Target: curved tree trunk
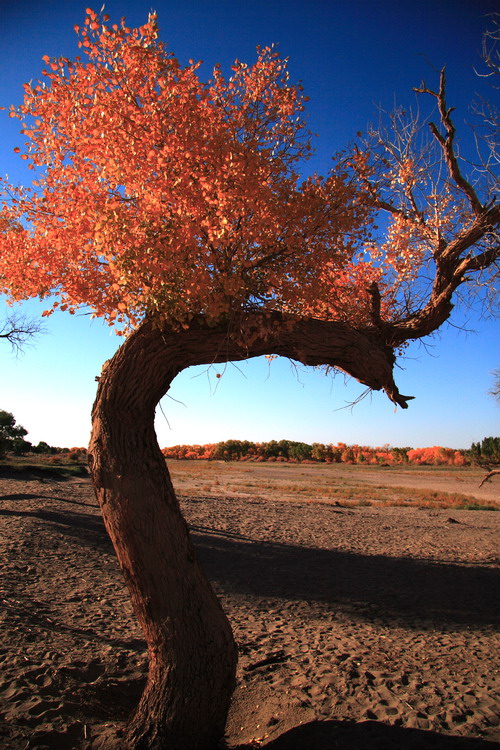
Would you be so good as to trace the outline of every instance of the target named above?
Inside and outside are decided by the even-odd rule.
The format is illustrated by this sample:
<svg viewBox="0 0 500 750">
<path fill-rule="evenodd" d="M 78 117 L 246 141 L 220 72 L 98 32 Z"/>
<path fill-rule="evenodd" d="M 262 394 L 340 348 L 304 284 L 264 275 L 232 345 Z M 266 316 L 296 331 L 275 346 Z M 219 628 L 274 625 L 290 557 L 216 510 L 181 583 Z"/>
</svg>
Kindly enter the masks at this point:
<svg viewBox="0 0 500 750">
<path fill-rule="evenodd" d="M 186 330 L 175 331 L 149 319 L 133 332 L 103 369 L 93 412 L 93 426 L 89 453 L 91 473 L 105 523 L 131 595 L 133 607 L 145 634 L 150 658 L 148 682 L 138 708 L 130 721 L 126 745 L 135 748 L 168 748 L 172 750 L 212 750 L 222 736 L 235 679 L 236 649 L 230 626 L 195 555 L 154 431 L 154 409 L 176 375 L 190 365 L 245 359 L 255 355 L 277 353 L 311 364 L 336 365 L 376 390 L 383 387 L 391 398 L 405 407 L 406 401 L 398 392 L 392 377 L 393 353 L 380 342 L 339 323 L 287 320 L 280 316 L 252 314 L 241 318 L 232 328 L 238 335 L 228 333 L 228 328 L 206 326 L 202 320 L 196 321 Z"/>
<path fill-rule="evenodd" d="M 149 394 L 157 365 L 147 348 L 148 341 L 134 334 L 109 364 L 101 380 L 93 413 L 93 428 L 90 450 L 92 475 L 106 526 L 114 545 L 149 651 L 149 672 L 147 686 L 129 727 L 128 746 L 136 748 L 213 748 L 223 734 L 230 698 L 233 690 L 237 656 L 230 626 L 214 593 L 196 558 L 154 431 L 154 408 L 157 401 Z"/>
</svg>

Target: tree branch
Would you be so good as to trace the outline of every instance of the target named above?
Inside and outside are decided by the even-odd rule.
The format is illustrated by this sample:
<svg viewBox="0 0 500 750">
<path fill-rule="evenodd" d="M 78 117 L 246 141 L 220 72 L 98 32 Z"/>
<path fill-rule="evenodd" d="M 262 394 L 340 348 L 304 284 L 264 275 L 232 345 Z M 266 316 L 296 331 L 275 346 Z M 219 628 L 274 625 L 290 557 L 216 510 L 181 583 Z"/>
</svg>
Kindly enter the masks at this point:
<svg viewBox="0 0 500 750">
<path fill-rule="evenodd" d="M 458 258 L 471 247 L 481 240 L 487 234 L 494 231 L 500 222 L 500 204 L 487 208 L 486 207 L 473 223 L 466 229 L 459 234 L 454 239 L 447 243 L 445 250 L 441 253 L 441 257 L 446 260 Z M 499 254 L 500 247 L 497 244 L 492 260 L 493 261 Z"/>
<path fill-rule="evenodd" d="M 483 479 L 479 485 L 480 489 L 486 482 L 490 480 L 493 476 L 500 475 L 500 470 L 498 469 L 496 470 L 491 470 Z"/>
<path fill-rule="evenodd" d="M 36 320 L 30 318 L 24 315 L 13 313 L 0 323 L 0 339 L 4 339 L 10 343 L 12 351 L 18 356 L 28 344 L 29 345 L 34 338 L 45 331 L 44 326 Z"/>
<path fill-rule="evenodd" d="M 371 317 L 374 324 L 377 329 L 382 329 L 384 325 L 383 321 L 381 317 L 381 296 L 378 284 L 376 282 L 372 282 L 368 288 L 368 291 L 371 299 L 370 312 Z"/>
<path fill-rule="evenodd" d="M 363 332 L 341 322 L 298 318 L 278 313 L 256 311 L 237 315 L 224 324 L 210 325 L 201 316 L 191 322 L 187 329 L 177 330 L 155 318 L 148 318 L 130 335 L 113 359 L 113 366 L 124 367 L 123 372 L 115 381 L 120 384 L 120 401 L 124 398 L 123 391 L 128 389 L 126 396 L 127 412 L 132 419 L 135 412 L 142 413 L 144 409 L 153 409 L 168 390 L 174 377 L 189 366 L 244 360 L 256 356 L 275 354 L 296 360 L 306 365 L 318 366 L 325 365 L 342 370 L 373 390 L 383 390 L 393 402 L 405 409 L 411 397 L 401 395 L 394 381 L 393 372 L 395 357 L 391 347 L 387 346 L 378 332 Z M 154 380 L 146 395 L 134 378 L 127 380 L 127 362 L 135 360 L 137 356 L 144 358 L 144 366 L 149 368 L 154 361 Z"/>
<path fill-rule="evenodd" d="M 424 85 L 413 90 L 418 93 L 427 93 L 437 99 L 441 120 L 446 132 L 446 138 L 432 121 L 429 125 L 432 133 L 441 146 L 446 164 L 451 178 L 454 182 L 466 195 L 473 211 L 477 216 L 481 215 L 484 209 L 472 185 L 465 179 L 460 170 L 454 148 L 454 142 L 456 131 L 455 127 L 451 119 L 451 114 L 455 108 L 448 108 L 446 104 L 445 91 L 446 80 L 445 75 L 445 69 L 443 68 L 440 75 L 440 83 L 439 92 L 435 92 Z"/>
<path fill-rule="evenodd" d="M 454 228 L 455 237 L 446 239 L 439 230 L 433 244 L 433 256 L 436 270 L 431 292 L 425 305 L 405 318 L 393 323 L 383 323 L 380 319 L 380 302 L 376 298 L 376 290 L 370 289 L 372 300 L 372 318 L 374 327 L 385 334 L 387 344 L 397 346 L 408 340 L 423 337 L 438 329 L 448 318 L 453 308 L 452 300 L 454 292 L 467 278 L 467 274 L 489 268 L 500 257 L 500 246 L 498 242 L 483 246 L 474 256 L 470 249 L 496 231 L 500 223 L 500 205 L 493 199 L 483 206 L 474 189 L 461 173 L 454 145 L 455 128 L 451 119 L 452 108 L 447 108 L 445 94 L 445 73 L 444 68 L 441 72 L 439 92 L 435 92 L 424 85 L 414 91 L 429 94 L 437 99 L 441 122 L 445 131 L 444 135 L 434 123 L 430 124 L 431 131 L 441 148 L 443 159 L 449 174 L 450 181 L 466 195 L 470 209 L 467 216 L 461 216 Z M 387 201 L 379 201 L 377 205 L 392 213 L 404 216 L 404 212 Z"/>
</svg>

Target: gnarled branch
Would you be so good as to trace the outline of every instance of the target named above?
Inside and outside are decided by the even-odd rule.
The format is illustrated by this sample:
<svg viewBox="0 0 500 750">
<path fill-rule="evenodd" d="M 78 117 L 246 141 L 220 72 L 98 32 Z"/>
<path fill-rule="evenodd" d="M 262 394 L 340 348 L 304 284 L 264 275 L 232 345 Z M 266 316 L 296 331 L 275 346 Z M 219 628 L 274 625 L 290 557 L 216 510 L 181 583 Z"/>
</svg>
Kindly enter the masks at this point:
<svg viewBox="0 0 500 750">
<path fill-rule="evenodd" d="M 445 136 L 441 133 L 435 123 L 431 122 L 429 125 L 432 133 L 439 143 L 442 149 L 446 164 L 448 168 L 451 179 L 466 195 L 473 211 L 479 217 L 483 211 L 483 207 L 473 187 L 465 178 L 461 172 L 458 162 L 454 147 L 454 142 L 456 133 L 456 129 L 451 119 L 451 114 L 455 108 L 448 108 L 446 103 L 445 88 L 446 84 L 445 69 L 443 68 L 440 75 L 440 82 L 439 91 L 436 92 L 428 88 L 423 83 L 421 87 L 413 89 L 418 93 L 425 93 L 431 95 L 437 99 L 441 122 L 444 127 L 446 134 Z"/>
<path fill-rule="evenodd" d="M 497 470 L 492 470 L 484 477 L 479 486 L 480 489 L 486 482 L 490 480 L 493 476 L 500 475 L 500 469 L 495 469 Z"/>
<path fill-rule="evenodd" d="M 440 153 L 440 160 L 448 174 L 444 177 L 438 171 L 432 183 L 433 189 L 429 195 L 424 193 L 425 181 L 432 178 L 432 166 L 428 163 L 422 170 L 422 201 L 426 202 L 431 212 L 427 221 L 410 188 L 413 183 L 405 187 L 406 202 L 399 205 L 385 195 L 387 191 L 387 174 L 378 172 L 377 164 L 384 163 L 393 170 L 395 177 L 411 152 L 409 140 L 406 149 L 401 147 L 391 166 L 379 153 L 373 165 L 373 179 L 367 179 L 361 172 L 361 180 L 374 206 L 408 222 L 413 228 L 415 244 L 422 242 L 426 248 L 427 260 L 435 270 L 427 301 L 393 321 L 381 319 L 381 297 L 377 284 L 368 289 L 371 299 L 371 315 L 373 328 L 383 335 L 387 344 L 396 347 L 409 340 L 423 337 L 437 330 L 449 317 L 453 308 L 453 296 L 460 285 L 467 281 L 470 273 L 487 270 L 500 258 L 500 245 L 497 234 L 500 223 L 500 206 L 495 196 L 483 203 L 471 183 L 462 172 L 455 145 L 456 130 L 451 116 L 453 111 L 446 103 L 446 79 L 444 68 L 440 76 L 439 91 L 434 91 L 423 84 L 414 91 L 432 95 L 437 101 L 441 126 L 431 122 L 430 127 Z M 458 190 L 465 196 L 465 211 L 455 213 L 450 220 L 446 211 L 439 215 L 436 200 L 440 184 L 444 202 Z M 380 137 L 375 143 L 391 157 L 395 154 Z M 400 139 L 413 137 L 414 130 L 406 128 L 400 135 Z M 432 221 L 432 205 L 436 206 L 435 228 Z M 418 151 L 411 157 L 417 161 L 422 158 L 422 152 Z M 445 230 L 440 227 L 443 222 Z"/>
</svg>

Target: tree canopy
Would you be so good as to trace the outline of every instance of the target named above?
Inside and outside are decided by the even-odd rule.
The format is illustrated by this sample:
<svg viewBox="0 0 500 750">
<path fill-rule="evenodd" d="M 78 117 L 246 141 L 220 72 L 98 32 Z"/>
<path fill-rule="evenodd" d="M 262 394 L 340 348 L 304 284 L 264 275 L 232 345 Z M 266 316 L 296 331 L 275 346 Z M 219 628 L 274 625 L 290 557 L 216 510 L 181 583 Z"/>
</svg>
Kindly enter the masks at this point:
<svg viewBox="0 0 500 750">
<path fill-rule="evenodd" d="M 200 62 L 183 67 L 159 40 L 155 16 L 139 29 L 106 25 L 90 10 L 82 29 L 77 29 L 88 62 L 46 58 L 45 83 L 25 86 L 25 104 L 10 114 L 21 119 L 28 142 L 23 156 L 37 173 L 34 190 L 10 190 L 14 200 L 3 207 L 9 230 L 3 232 L 4 244 L 0 269 L 5 289 L 16 298 L 59 292 L 63 309 L 86 305 L 111 320 L 136 322 L 152 311 L 180 324 L 201 313 L 214 320 L 240 306 L 301 310 L 314 305 L 320 287 L 330 287 L 332 315 L 361 317 L 364 306 L 353 300 L 352 283 L 366 299 L 366 284 L 381 274 L 373 266 L 360 262 L 361 242 L 366 236 L 367 209 L 347 175 L 334 173 L 324 180 L 316 176 L 299 185 L 296 166 L 311 150 L 302 116 L 304 101 L 300 88 L 289 83 L 285 64 L 271 48 L 259 50 L 254 66 L 236 62 L 228 80 L 217 67 L 209 83 L 202 83 L 196 75 Z"/>
<path fill-rule="evenodd" d="M 29 433 L 25 428 L 20 425 L 16 424 L 16 420 L 12 413 L 0 409 L 0 456 L 2 456 L 8 451 L 16 453 L 23 453 L 31 448 L 31 443 L 23 439 Z"/>
<path fill-rule="evenodd" d="M 27 140 L 21 154 L 35 174 L 32 187 L 4 186 L 0 238 L 0 290 L 15 299 L 58 294 L 54 306 L 71 311 L 84 305 L 116 326 L 134 326 L 151 314 L 181 328 L 200 315 L 214 323 L 247 310 L 271 311 L 298 317 L 343 321 L 357 328 L 379 328 L 392 346 L 433 331 L 449 313 L 451 293 L 471 274 L 490 267 L 499 253 L 494 231 L 500 212 L 490 201 L 491 173 L 486 170 L 482 194 L 461 173 L 454 149 L 455 130 L 445 101 L 444 72 L 437 93 L 422 85 L 419 90 L 437 99 L 441 122 L 426 142 L 414 117 L 393 116 L 391 132 L 373 131 L 355 147 L 335 158 L 329 175 L 299 178 L 312 146 L 304 117 L 305 98 L 300 86 L 290 83 L 286 64 L 273 48 L 259 49 L 253 66 L 236 61 L 228 78 L 217 66 L 207 83 L 198 79 L 199 62 L 182 65 L 160 40 L 155 14 L 138 30 L 115 24 L 88 9 L 83 27 L 75 27 L 84 59 L 44 58 L 43 82 L 26 84 L 24 104 L 9 114 L 20 119 Z M 389 216 L 386 236 L 382 236 L 375 223 L 381 210 Z M 431 265 L 435 278 L 431 291 L 422 285 Z"/>
</svg>

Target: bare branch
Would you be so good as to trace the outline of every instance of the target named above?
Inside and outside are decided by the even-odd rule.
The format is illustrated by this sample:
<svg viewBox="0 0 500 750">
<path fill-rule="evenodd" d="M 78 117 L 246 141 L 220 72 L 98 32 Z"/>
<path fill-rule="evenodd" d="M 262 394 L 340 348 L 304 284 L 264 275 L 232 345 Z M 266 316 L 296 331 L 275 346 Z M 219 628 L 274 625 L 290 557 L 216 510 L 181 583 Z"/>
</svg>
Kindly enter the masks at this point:
<svg viewBox="0 0 500 750">
<path fill-rule="evenodd" d="M 450 241 L 441 256 L 447 259 L 461 257 L 469 248 L 478 243 L 488 234 L 493 234 L 500 223 L 500 204 L 486 209 L 485 209 L 471 225 L 457 235 L 454 240 Z M 467 263 L 470 259 L 470 266 L 465 270 L 479 270 L 486 267 L 499 257 L 500 253 L 500 247 L 498 242 L 490 248 L 490 252 L 481 254 L 483 264 L 476 265 L 474 257 L 466 258 Z M 489 259 L 489 263 L 485 262 Z"/>
<path fill-rule="evenodd" d="M 493 372 L 494 379 L 494 383 L 492 387 L 489 392 L 489 396 L 490 394 L 500 405 L 500 368 Z"/>
<path fill-rule="evenodd" d="M 500 470 L 491 470 L 483 479 L 479 485 L 479 489 L 480 488 L 495 475 L 500 475 Z"/>
<path fill-rule="evenodd" d="M 487 30 L 483 35 L 482 54 L 483 60 L 489 72 L 483 73 L 475 71 L 479 77 L 489 77 L 500 74 L 500 50 L 497 48 L 500 41 L 500 13 L 492 13 L 493 24 L 492 28 Z"/>
<path fill-rule="evenodd" d="M 424 123 L 400 109 L 388 116 L 390 127 L 371 128 L 362 148 L 355 151 L 350 166 L 355 172 L 367 199 L 374 208 L 388 213 L 391 217 L 386 241 L 381 241 L 378 249 L 385 274 L 380 283 L 369 286 L 371 326 L 390 346 L 397 347 L 409 340 L 429 335 L 440 327 L 449 317 L 453 309 L 455 293 L 462 284 L 484 286 L 485 280 L 477 277 L 488 270 L 491 283 L 495 265 L 500 259 L 500 206 L 493 192 L 495 181 L 488 175 L 494 166 L 491 160 L 486 168 L 460 160 L 451 109 L 446 102 L 446 78 L 444 68 L 440 75 L 439 90 L 435 91 L 423 84 L 415 92 L 428 94 L 436 100 L 440 117 L 439 123 L 428 122 L 432 137 L 425 139 L 422 128 Z M 397 303 L 389 317 L 384 300 L 389 292 Z M 488 146 L 493 154 L 498 135 L 489 132 Z"/>
<path fill-rule="evenodd" d="M 0 323 L 0 339 L 4 339 L 10 343 L 12 352 L 17 356 L 23 351 L 26 346 L 31 345 L 34 338 L 40 334 L 45 332 L 44 326 L 38 321 L 20 313 L 13 313 Z"/>
<path fill-rule="evenodd" d="M 451 114 L 454 108 L 448 108 L 446 103 L 445 92 L 446 81 L 445 74 L 445 69 L 443 68 L 440 75 L 440 82 L 439 93 L 429 89 L 424 84 L 419 88 L 413 89 L 418 93 L 425 93 L 431 95 L 437 99 L 441 120 L 446 132 L 446 137 L 441 133 L 435 123 L 431 122 L 429 125 L 431 131 L 441 146 L 450 175 L 453 181 L 466 195 L 475 214 L 479 216 L 483 212 L 483 207 L 474 189 L 461 173 L 455 151 L 454 144 L 456 129 L 451 119 Z"/>
</svg>

